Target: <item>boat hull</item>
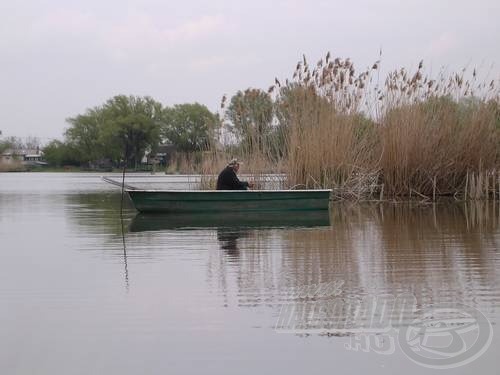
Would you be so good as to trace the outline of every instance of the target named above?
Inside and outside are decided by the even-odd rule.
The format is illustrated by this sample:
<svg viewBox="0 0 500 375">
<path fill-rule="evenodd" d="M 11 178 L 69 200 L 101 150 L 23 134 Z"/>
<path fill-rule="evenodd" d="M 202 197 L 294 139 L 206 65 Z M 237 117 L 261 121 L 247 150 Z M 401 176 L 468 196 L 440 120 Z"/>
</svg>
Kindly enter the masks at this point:
<svg viewBox="0 0 500 375">
<path fill-rule="evenodd" d="M 330 190 L 261 190 L 233 191 L 172 191 L 150 190 L 127 190 L 130 197 L 136 209 L 141 212 L 173 212 L 177 213 L 186 212 L 250 212 L 328 210 L 330 194 Z"/>
</svg>

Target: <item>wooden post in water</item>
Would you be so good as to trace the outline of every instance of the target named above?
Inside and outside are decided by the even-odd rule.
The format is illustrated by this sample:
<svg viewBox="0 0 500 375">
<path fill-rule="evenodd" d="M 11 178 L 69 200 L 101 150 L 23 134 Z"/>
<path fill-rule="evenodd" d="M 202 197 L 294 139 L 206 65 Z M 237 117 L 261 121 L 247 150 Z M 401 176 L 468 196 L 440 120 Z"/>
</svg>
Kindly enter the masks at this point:
<svg viewBox="0 0 500 375">
<path fill-rule="evenodd" d="M 125 145 L 124 156 L 124 161 L 122 173 L 122 174 L 121 196 L 120 215 L 122 218 L 123 210 L 124 195 L 125 183 L 125 176 L 128 158 L 128 144 L 127 141 Z"/>
<path fill-rule="evenodd" d="M 125 183 L 125 177 L 128 158 L 128 145 L 126 142 L 124 156 L 124 161 L 122 173 L 121 196 L 120 215 L 121 227 L 122 241 L 123 245 L 124 267 L 124 272 L 126 289 L 128 293 L 129 287 L 128 268 L 126 248 L 125 235 L 124 229 L 123 210 L 124 195 Z"/>
</svg>

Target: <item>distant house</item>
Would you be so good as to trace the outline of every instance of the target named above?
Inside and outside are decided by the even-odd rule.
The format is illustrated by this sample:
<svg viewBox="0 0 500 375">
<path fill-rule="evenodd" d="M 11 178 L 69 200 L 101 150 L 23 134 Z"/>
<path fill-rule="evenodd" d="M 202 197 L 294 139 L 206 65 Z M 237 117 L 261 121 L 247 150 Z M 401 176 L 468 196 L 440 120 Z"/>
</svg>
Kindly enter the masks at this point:
<svg viewBox="0 0 500 375">
<path fill-rule="evenodd" d="M 29 166 L 35 166 L 48 165 L 43 159 L 43 152 L 38 148 L 36 149 L 8 149 L 3 152 L 0 156 L 0 161 L 5 164 L 13 164 L 21 162 L 21 164 Z"/>
<path fill-rule="evenodd" d="M 159 146 L 154 152 L 147 152 L 144 156 L 142 160 L 143 164 L 153 165 L 168 166 L 170 162 L 172 157 L 177 150 L 176 146 L 172 144 L 163 144 Z"/>
</svg>

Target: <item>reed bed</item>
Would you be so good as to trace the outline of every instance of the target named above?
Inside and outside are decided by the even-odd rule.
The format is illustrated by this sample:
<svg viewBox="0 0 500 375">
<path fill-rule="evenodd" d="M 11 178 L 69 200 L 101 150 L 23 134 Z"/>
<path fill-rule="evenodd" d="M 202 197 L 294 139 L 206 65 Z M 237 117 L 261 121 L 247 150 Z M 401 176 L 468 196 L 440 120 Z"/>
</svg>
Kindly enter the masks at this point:
<svg viewBox="0 0 500 375">
<path fill-rule="evenodd" d="M 458 199 L 474 199 L 497 198 L 500 194 L 500 108 L 498 81 L 479 79 L 475 68 L 472 72 L 448 73 L 442 71 L 434 78 L 424 72 L 423 62 L 412 72 L 402 68 L 391 72 L 384 78 L 380 78 L 380 61 L 376 62 L 370 67 L 358 73 L 350 59 L 332 58 L 328 55 L 311 67 L 305 58 L 298 63 L 291 79 L 284 80 L 283 84 L 277 79 L 267 92 L 274 102 L 274 120 L 272 124 L 272 136 L 250 142 L 260 146 L 245 149 L 245 156 L 260 169 L 275 169 L 277 165 L 287 176 L 287 186 L 301 185 L 310 188 L 332 188 L 337 199 L 405 199 L 434 200 L 441 196 L 453 196 Z M 250 137 L 259 137 L 260 131 Z"/>
<path fill-rule="evenodd" d="M 23 165 L 21 161 L 15 161 L 10 163 L 6 163 L 0 162 L 0 172 L 19 172 L 26 171 L 27 169 L 25 165 Z"/>
</svg>

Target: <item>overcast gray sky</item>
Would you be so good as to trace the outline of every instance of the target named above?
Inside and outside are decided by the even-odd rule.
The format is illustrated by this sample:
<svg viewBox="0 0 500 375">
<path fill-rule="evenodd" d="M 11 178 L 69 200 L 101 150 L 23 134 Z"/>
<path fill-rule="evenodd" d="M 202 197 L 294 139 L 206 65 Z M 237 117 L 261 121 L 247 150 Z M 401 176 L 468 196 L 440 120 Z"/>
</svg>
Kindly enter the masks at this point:
<svg viewBox="0 0 500 375">
<path fill-rule="evenodd" d="M 195 101 L 205 104 L 212 110 L 217 110 L 222 96 L 249 87 L 267 88 L 275 78 L 289 77 L 303 53 L 314 63 L 330 50 L 334 56 L 350 57 L 359 68 L 363 68 L 378 59 L 379 48 L 383 50 L 382 65 L 384 69 L 403 66 L 415 67 L 422 58 L 427 67 L 436 71 L 442 66 L 452 69 L 468 66 L 480 66 L 483 73 L 497 79 L 500 74 L 500 0 L 421 0 L 269 1 L 253 0 L 165 1 L 155 0 L 135 1 L 113 0 L 0 0 L 0 128 L 5 136 L 39 136 L 45 143 L 49 138 L 61 137 L 66 126 L 65 119 L 102 103 L 116 94 L 149 95 L 167 105 Z"/>
</svg>

